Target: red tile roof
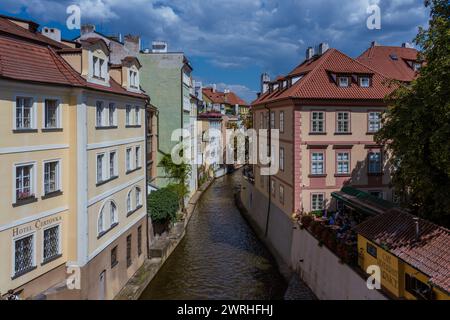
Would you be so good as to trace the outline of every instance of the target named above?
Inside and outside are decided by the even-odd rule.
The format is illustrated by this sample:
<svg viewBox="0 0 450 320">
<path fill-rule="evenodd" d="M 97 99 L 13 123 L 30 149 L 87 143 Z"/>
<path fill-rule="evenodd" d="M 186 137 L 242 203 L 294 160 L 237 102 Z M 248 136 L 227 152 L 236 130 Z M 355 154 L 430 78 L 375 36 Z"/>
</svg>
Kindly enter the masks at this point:
<svg viewBox="0 0 450 320">
<path fill-rule="evenodd" d="M 303 62 L 284 78 L 292 78 L 300 75 L 304 76 L 298 82 L 287 88 L 280 89 L 265 93 L 251 104 L 254 105 L 271 102 L 288 98 L 334 100 L 350 99 L 367 100 L 382 100 L 395 88 L 385 84 L 387 79 L 379 73 L 335 49 L 330 49 L 322 55 Z M 349 87 L 345 88 L 339 87 L 333 79 L 332 74 L 343 74 L 368 75 L 372 77 L 372 85 L 368 88 L 363 88 L 353 81 Z"/>
<path fill-rule="evenodd" d="M 246 106 L 249 104 L 242 99 L 233 92 L 226 93 L 217 91 L 215 92 L 214 93 L 212 88 L 204 88 L 203 90 L 203 94 L 210 100 L 214 103 L 221 104 L 225 104 Z"/>
<path fill-rule="evenodd" d="M 4 32 L 0 32 L 0 77 L 13 80 L 37 83 L 57 85 L 81 87 L 94 90 L 136 97 L 144 99 L 148 99 L 147 95 L 139 93 L 129 92 L 111 78 L 109 87 L 94 84 L 89 82 L 78 73 L 60 56 L 58 52 L 64 53 L 68 51 L 80 52 L 79 51 L 63 45 L 62 50 L 55 50 L 54 46 L 50 46 L 48 43 L 40 41 L 34 41 L 33 33 L 19 26 L 19 31 L 14 27 L 9 28 L 7 34 L 4 28 Z M 0 17 L 0 25 L 9 25 L 10 21 Z"/>
<path fill-rule="evenodd" d="M 406 61 L 418 61 L 418 52 L 416 49 L 410 48 L 387 46 L 372 46 L 365 51 L 361 56 L 357 58 L 358 61 L 376 70 L 385 76 L 390 79 L 409 82 L 413 80 L 417 77 L 417 73 L 408 65 Z M 397 61 L 390 57 L 394 55 L 398 57 Z"/>
<path fill-rule="evenodd" d="M 370 219 L 355 228 L 357 232 L 369 240 L 383 247 L 387 247 L 390 253 L 396 256 L 418 270 L 430 277 L 430 283 L 449 293 L 450 291 L 450 230 L 421 219 L 419 221 L 420 236 L 417 240 L 414 216 L 397 209 L 395 209 Z"/>
</svg>

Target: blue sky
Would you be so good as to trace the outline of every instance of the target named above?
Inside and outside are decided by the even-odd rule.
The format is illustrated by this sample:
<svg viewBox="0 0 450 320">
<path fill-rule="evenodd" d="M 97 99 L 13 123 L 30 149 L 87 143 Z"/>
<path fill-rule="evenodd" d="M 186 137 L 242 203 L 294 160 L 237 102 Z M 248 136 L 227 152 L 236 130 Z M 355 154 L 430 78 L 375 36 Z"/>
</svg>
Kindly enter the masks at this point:
<svg viewBox="0 0 450 320">
<path fill-rule="evenodd" d="M 194 67 L 194 77 L 206 84 L 216 83 L 220 89 L 231 89 L 248 101 L 252 101 L 259 90 L 259 80 L 261 72 L 267 72 L 273 77 L 288 72 L 303 60 L 306 48 L 324 42 L 355 58 L 368 47 L 373 40 L 385 45 L 399 45 L 404 42 L 412 42 L 419 26 L 427 27 L 428 15 L 422 0 L 222 0 L 63 0 L 1 0 L 0 13 L 32 19 L 41 24 L 61 28 L 64 37 L 71 39 L 78 35 L 79 31 L 69 31 L 64 24 L 67 18 L 66 9 L 71 4 L 79 4 L 82 14 L 82 23 L 95 23 L 98 30 L 106 34 L 137 34 L 141 36 L 144 46 L 149 46 L 152 40 L 167 40 L 171 51 L 184 51 Z M 368 18 L 367 7 L 376 3 L 381 8 L 381 30 L 369 30 L 365 24 Z"/>
</svg>

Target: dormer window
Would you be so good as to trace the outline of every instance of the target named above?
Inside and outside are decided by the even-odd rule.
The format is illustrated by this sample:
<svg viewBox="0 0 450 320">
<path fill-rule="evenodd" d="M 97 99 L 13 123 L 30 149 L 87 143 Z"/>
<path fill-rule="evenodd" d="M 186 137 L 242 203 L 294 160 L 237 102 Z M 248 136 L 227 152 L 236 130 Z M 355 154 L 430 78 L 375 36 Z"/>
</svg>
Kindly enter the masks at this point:
<svg viewBox="0 0 450 320">
<path fill-rule="evenodd" d="M 342 77 L 338 77 L 338 83 L 339 87 L 349 87 L 349 79 L 348 77 L 340 76 Z"/>
<path fill-rule="evenodd" d="M 422 66 L 422 64 L 418 62 L 413 62 L 412 66 L 413 70 L 417 72 L 420 71 L 420 70 Z"/>
<path fill-rule="evenodd" d="M 370 87 L 370 78 L 368 77 L 360 77 L 359 79 L 359 83 L 360 87 L 366 88 Z"/>
<path fill-rule="evenodd" d="M 130 87 L 133 88 L 137 89 L 139 87 L 138 78 L 138 73 L 136 71 L 130 70 L 129 73 L 130 83 Z"/>
<path fill-rule="evenodd" d="M 93 77 L 99 79 L 104 80 L 106 79 L 105 72 L 106 72 L 105 67 L 105 60 L 94 56 L 93 59 Z"/>
</svg>

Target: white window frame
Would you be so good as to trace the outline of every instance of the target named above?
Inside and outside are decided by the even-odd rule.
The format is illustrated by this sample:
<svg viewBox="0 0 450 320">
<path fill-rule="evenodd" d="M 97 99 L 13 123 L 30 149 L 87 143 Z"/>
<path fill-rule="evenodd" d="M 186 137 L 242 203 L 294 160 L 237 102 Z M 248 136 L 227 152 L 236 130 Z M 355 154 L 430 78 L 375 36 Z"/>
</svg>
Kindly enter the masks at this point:
<svg viewBox="0 0 450 320">
<path fill-rule="evenodd" d="M 135 207 L 137 208 L 142 206 L 143 205 L 142 198 L 142 188 L 138 186 L 136 186 L 135 189 L 135 199 L 136 205 Z M 139 192 L 139 198 L 138 195 L 138 190 Z"/>
<path fill-rule="evenodd" d="M 285 120 L 284 115 L 285 115 L 284 111 L 281 111 L 280 114 L 279 123 L 279 127 L 280 125 L 279 129 L 281 133 L 284 133 L 285 129 Z"/>
<path fill-rule="evenodd" d="M 106 220 L 104 212 L 105 207 L 107 202 L 100 208 L 100 210 L 97 217 L 97 235 L 99 236 L 103 233 L 107 231 L 109 229 L 106 229 Z M 102 223 L 102 227 L 100 230 L 100 222 L 99 224 L 100 220 Z"/>
<path fill-rule="evenodd" d="M 114 102 L 110 101 L 108 104 L 107 119 L 107 126 L 112 127 L 117 126 L 117 104 Z M 113 109 L 112 124 L 111 122 L 111 106 Z"/>
<path fill-rule="evenodd" d="M 350 82 L 349 77 L 343 76 L 338 76 L 338 83 L 339 87 L 344 88 L 350 87 Z M 345 79 L 346 81 L 343 80 Z"/>
<path fill-rule="evenodd" d="M 126 147 L 125 158 L 126 168 L 126 172 L 129 172 L 133 170 L 132 164 L 133 162 L 133 149 L 132 147 L 128 147 L 127 149 Z M 128 155 L 129 153 L 129 157 L 128 159 Z"/>
<path fill-rule="evenodd" d="M 118 164 L 118 151 L 115 149 L 113 150 L 108 151 L 108 175 L 110 179 L 117 177 L 118 177 L 119 173 Z M 115 155 L 114 164 L 113 162 L 114 167 L 114 171 L 112 177 L 111 174 L 111 154 L 114 153 Z"/>
<path fill-rule="evenodd" d="M 382 174 L 383 170 L 383 156 L 381 151 L 372 151 L 368 153 L 368 173 L 371 174 Z M 371 159 L 371 155 L 375 155 L 373 154 L 378 154 L 379 156 L 379 161 L 375 162 L 378 163 L 379 163 L 379 170 L 378 171 L 374 171 L 373 172 L 371 163 L 372 163 Z"/>
<path fill-rule="evenodd" d="M 311 175 L 316 176 L 325 174 L 325 153 L 323 152 L 312 152 L 311 155 Z M 322 159 L 320 160 L 314 159 L 315 157 L 315 155 L 321 155 L 322 157 Z M 318 165 L 321 164 L 321 168 L 322 168 L 321 172 L 318 172 Z M 317 168 L 315 170 L 315 166 L 316 164 Z"/>
<path fill-rule="evenodd" d="M 36 254 L 36 237 L 37 233 L 36 231 L 32 231 L 32 232 L 19 236 L 13 239 L 12 243 L 12 247 L 11 251 L 12 257 L 11 262 L 12 260 L 12 267 L 11 278 L 13 278 L 17 277 L 17 275 L 15 271 L 16 262 L 15 257 L 15 244 L 16 242 L 21 240 L 30 236 L 32 236 L 32 240 L 33 244 L 32 246 L 33 250 L 32 257 L 32 264 L 31 268 L 33 268 L 37 267 Z"/>
<path fill-rule="evenodd" d="M 324 210 L 325 206 L 325 194 L 321 193 L 315 193 L 311 194 L 311 211 L 315 211 Z M 322 204 L 320 208 L 315 206 L 318 205 L 320 201 L 322 202 Z M 323 199 L 321 200 L 319 199 L 320 196 Z M 317 199 L 316 200 L 313 198 L 317 197 Z"/>
<path fill-rule="evenodd" d="M 382 127 L 382 112 L 380 111 L 369 111 L 368 116 L 368 132 L 371 133 L 377 133 Z M 373 118 L 375 117 L 373 116 L 378 115 L 378 119 Z M 374 129 L 376 125 L 378 127 L 375 131 Z"/>
<path fill-rule="evenodd" d="M 132 190 L 133 189 L 129 190 L 128 195 L 127 193 L 126 204 L 127 212 L 128 214 L 133 212 L 134 209 L 133 208 Z"/>
<path fill-rule="evenodd" d="M 97 128 L 101 128 L 106 126 L 106 111 L 105 102 L 100 100 L 97 100 L 95 104 L 96 122 L 96 126 Z M 102 110 L 100 114 L 100 120 L 99 118 L 98 107 L 99 109 L 99 104 L 101 104 Z"/>
<path fill-rule="evenodd" d="M 351 113 L 348 111 L 338 111 L 336 115 L 336 133 L 351 133 L 350 122 Z M 345 120 L 345 117 L 341 119 L 340 120 L 340 115 L 345 115 L 346 113 L 347 117 Z M 341 124 L 343 128 L 345 125 L 346 123 L 346 126 L 347 130 L 342 130 L 341 126 Z"/>
<path fill-rule="evenodd" d="M 278 168 L 282 171 L 286 170 L 285 169 L 285 149 L 284 147 L 280 147 L 280 155 L 279 153 L 280 159 L 280 164 L 279 162 L 280 168 Z"/>
<path fill-rule="evenodd" d="M 61 99 L 57 97 L 44 97 L 42 104 L 43 104 L 42 113 L 42 128 L 47 129 L 62 129 L 62 114 Z M 56 110 L 57 122 L 56 127 L 48 127 L 46 122 L 46 114 L 47 116 L 46 107 L 46 101 L 49 100 L 56 101 L 57 105 L 57 112 Z"/>
<path fill-rule="evenodd" d="M 134 154 L 135 152 L 135 157 L 134 162 L 135 166 L 134 169 L 141 168 L 142 166 L 142 149 L 140 145 L 136 146 L 135 145 Z"/>
<path fill-rule="evenodd" d="M 125 122 L 126 126 L 131 126 L 132 124 L 132 109 L 133 109 L 131 105 L 126 105 L 125 110 Z"/>
<path fill-rule="evenodd" d="M 109 210 L 110 224 L 110 228 L 111 228 L 119 223 L 118 207 L 114 200 L 111 200 L 107 202 L 107 205 L 109 205 Z M 115 210 L 114 215 L 111 213 L 113 213 L 112 210 L 114 204 Z"/>
<path fill-rule="evenodd" d="M 97 153 L 95 158 L 96 160 L 95 164 L 96 170 L 96 180 L 97 184 L 103 183 L 103 182 L 107 181 L 106 177 L 108 176 L 108 170 L 107 172 L 108 166 L 107 160 L 108 161 L 109 161 L 109 157 L 106 152 L 100 152 L 102 153 Z M 103 156 L 102 165 L 101 171 L 102 169 L 101 176 L 102 179 L 103 180 L 99 181 L 98 177 L 99 172 L 98 171 L 98 158 L 99 156 Z"/>
<path fill-rule="evenodd" d="M 35 197 L 37 197 L 37 178 L 36 180 L 37 162 L 35 161 L 30 161 L 32 162 L 18 163 L 14 164 L 13 167 L 12 181 L 13 197 L 13 201 L 14 205 L 18 201 L 16 195 L 17 190 L 16 181 L 17 177 L 16 175 L 17 171 L 17 167 L 28 166 L 32 166 L 32 168 L 30 176 L 31 181 L 30 183 L 31 191 L 30 189 L 30 194 L 34 194 Z"/>
<path fill-rule="evenodd" d="M 14 96 L 13 107 L 12 117 L 13 121 L 13 129 L 16 130 L 33 130 L 37 129 L 37 99 L 35 96 L 28 94 L 18 94 Z M 31 115 L 30 128 L 17 127 L 17 116 L 16 118 L 17 113 L 16 108 L 17 110 L 17 100 L 19 99 L 30 99 L 32 100 Z"/>
<path fill-rule="evenodd" d="M 325 129 L 326 123 L 326 115 L 325 111 L 311 111 L 311 132 L 314 133 L 325 133 L 326 131 L 326 127 Z M 319 118 L 315 119 L 315 115 L 320 115 L 321 113 L 322 117 L 320 120 Z M 321 124 L 322 130 L 318 130 L 320 127 L 320 122 Z M 315 131 L 314 125 L 315 125 L 316 123 L 317 127 Z"/>
<path fill-rule="evenodd" d="M 370 77 L 360 77 L 359 79 L 359 83 L 360 87 L 365 88 L 369 88 L 370 86 Z M 367 81 L 366 85 L 365 82 L 365 81 Z"/>
<path fill-rule="evenodd" d="M 134 123 L 136 126 L 140 126 L 141 124 L 141 107 L 136 105 L 135 107 L 134 105 Z"/>
<path fill-rule="evenodd" d="M 58 254 L 57 256 L 62 254 L 62 225 L 60 222 L 45 227 L 42 232 L 42 246 L 41 259 L 41 263 L 43 263 L 45 262 L 44 255 L 44 249 L 45 239 L 44 235 L 46 230 L 56 227 L 58 227 L 58 235 L 59 239 L 58 244 Z"/>
<path fill-rule="evenodd" d="M 341 175 L 350 174 L 350 165 L 351 167 L 350 160 L 350 152 L 346 151 L 342 152 L 337 152 L 336 159 L 336 166 L 337 166 L 336 170 L 337 174 Z M 347 165 L 347 171 L 345 172 L 341 172 L 340 167 L 341 167 L 340 164 Z M 342 155 L 347 155 L 347 159 L 346 160 L 340 159 L 341 154 Z"/>
<path fill-rule="evenodd" d="M 275 112 L 271 111 L 273 112 L 270 112 L 270 129 L 275 129 Z"/>
<path fill-rule="evenodd" d="M 46 164 L 55 162 L 58 163 L 56 175 L 57 185 L 57 190 L 53 191 L 55 192 L 62 192 L 62 159 L 52 159 L 48 160 L 44 160 L 42 164 L 42 196 L 44 196 L 49 195 L 45 193 L 45 168 Z M 50 194 L 54 192 L 49 193 Z"/>
</svg>

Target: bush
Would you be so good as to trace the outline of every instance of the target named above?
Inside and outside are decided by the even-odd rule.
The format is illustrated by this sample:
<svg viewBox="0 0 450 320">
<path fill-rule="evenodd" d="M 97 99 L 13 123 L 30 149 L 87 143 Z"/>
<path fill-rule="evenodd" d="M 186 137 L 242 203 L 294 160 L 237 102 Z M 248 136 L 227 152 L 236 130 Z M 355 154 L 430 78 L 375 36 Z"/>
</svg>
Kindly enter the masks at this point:
<svg viewBox="0 0 450 320">
<path fill-rule="evenodd" d="M 177 194 L 168 188 L 165 188 L 151 193 L 148 198 L 148 210 L 152 221 L 159 223 L 164 223 L 168 221 L 174 221 L 178 212 L 180 208 L 180 202 Z"/>
</svg>

